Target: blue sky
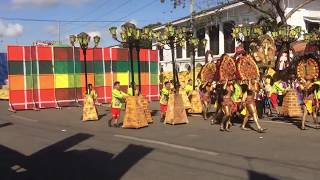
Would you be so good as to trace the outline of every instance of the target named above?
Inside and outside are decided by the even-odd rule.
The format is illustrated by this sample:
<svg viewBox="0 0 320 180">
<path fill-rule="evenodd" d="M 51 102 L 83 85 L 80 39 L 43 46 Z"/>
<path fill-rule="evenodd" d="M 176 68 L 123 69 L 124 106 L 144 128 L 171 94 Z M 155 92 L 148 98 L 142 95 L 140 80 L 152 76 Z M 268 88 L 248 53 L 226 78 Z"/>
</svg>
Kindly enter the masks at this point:
<svg viewBox="0 0 320 180">
<path fill-rule="evenodd" d="M 19 18 L 42 19 L 71 20 L 116 20 L 131 21 L 135 23 L 140 27 L 150 23 L 161 22 L 166 22 L 189 15 L 189 7 L 173 9 L 170 0 L 163 4 L 158 0 L 0 0 L 0 17 Z M 13 44 L 30 45 L 33 41 L 40 40 L 58 40 L 58 23 L 54 22 L 27 22 L 15 20 L 5 20 L 0 18 L 0 51 L 5 51 L 6 44 Z M 71 34 L 76 34 L 83 31 L 93 34 L 100 34 L 102 39 L 102 46 L 107 46 L 115 43 L 106 30 L 112 26 L 119 26 L 123 23 L 66 23 L 62 22 L 60 27 L 61 31 L 61 39 L 68 43 L 67 37 Z"/>
</svg>

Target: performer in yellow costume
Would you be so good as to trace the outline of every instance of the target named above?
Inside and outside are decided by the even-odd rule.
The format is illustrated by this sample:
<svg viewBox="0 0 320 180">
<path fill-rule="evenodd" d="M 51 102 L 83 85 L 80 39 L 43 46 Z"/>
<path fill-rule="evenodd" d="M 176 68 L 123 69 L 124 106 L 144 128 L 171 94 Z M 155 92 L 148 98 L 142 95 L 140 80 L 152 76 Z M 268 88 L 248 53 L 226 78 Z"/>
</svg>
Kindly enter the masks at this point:
<svg viewBox="0 0 320 180">
<path fill-rule="evenodd" d="M 112 99 L 111 106 L 112 120 L 108 122 L 109 127 L 113 126 L 116 127 L 120 127 L 120 125 L 118 123 L 118 119 L 119 119 L 122 106 L 122 105 L 125 101 L 125 100 L 128 95 L 120 90 L 120 82 L 118 81 L 117 80 L 114 84 L 114 88 L 112 92 Z"/>
</svg>

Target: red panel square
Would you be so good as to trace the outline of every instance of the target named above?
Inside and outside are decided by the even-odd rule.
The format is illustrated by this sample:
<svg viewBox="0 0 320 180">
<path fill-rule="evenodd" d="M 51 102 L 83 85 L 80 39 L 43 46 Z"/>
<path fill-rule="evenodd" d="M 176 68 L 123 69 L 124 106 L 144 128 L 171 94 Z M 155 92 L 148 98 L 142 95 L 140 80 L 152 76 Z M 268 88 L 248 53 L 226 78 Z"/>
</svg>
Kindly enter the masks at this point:
<svg viewBox="0 0 320 180">
<path fill-rule="evenodd" d="M 159 95 L 159 88 L 158 90 L 159 86 L 160 85 L 150 85 L 151 93 L 151 95 Z"/>
<path fill-rule="evenodd" d="M 120 60 L 128 60 L 128 49 L 124 48 L 112 48 L 112 59 L 113 61 Z"/>
<path fill-rule="evenodd" d="M 32 91 L 34 90 L 26 90 L 27 99 L 26 97 L 26 99 L 28 103 L 30 103 L 34 102 L 34 99 L 37 99 L 37 93 L 35 92 Z"/>
<path fill-rule="evenodd" d="M 40 101 L 55 101 L 55 89 L 40 89 Z"/>
<path fill-rule="evenodd" d="M 36 53 L 37 52 L 33 51 L 33 47 L 31 46 L 25 46 L 24 49 L 25 60 L 28 61 L 32 60 L 33 56 L 35 61 L 36 58 Z"/>
<path fill-rule="evenodd" d="M 98 98 L 98 102 L 103 103 L 105 103 L 110 102 L 111 98 L 111 88 L 110 86 L 107 86 L 103 87 L 96 87 L 95 90 L 97 92 Z"/>
<path fill-rule="evenodd" d="M 89 49 L 87 49 L 86 52 L 86 60 L 89 61 L 93 61 L 93 49 L 91 48 Z M 84 61 L 84 58 L 82 50 L 80 50 L 80 60 L 83 61 Z"/>
<path fill-rule="evenodd" d="M 150 61 L 159 61 L 158 54 L 158 50 L 150 50 Z"/>
<path fill-rule="evenodd" d="M 8 55 L 8 61 L 22 61 L 23 59 L 23 46 L 9 46 L 7 47 Z"/>
<path fill-rule="evenodd" d="M 140 52 L 140 61 L 148 61 L 148 49 L 141 49 Z"/>
<path fill-rule="evenodd" d="M 101 48 L 94 48 L 93 51 L 93 60 L 99 60 L 99 61 L 103 60 L 103 53 L 102 55 L 103 49 Z"/>
<path fill-rule="evenodd" d="M 104 53 L 104 60 L 106 61 L 110 61 L 111 59 L 110 53 L 111 49 L 112 48 L 105 48 L 103 49 Z"/>
<path fill-rule="evenodd" d="M 72 60 L 73 58 L 73 49 L 70 47 L 54 47 L 54 53 L 53 55 L 55 60 Z M 77 52 L 77 48 L 75 48 L 75 52 L 74 53 L 75 59 L 76 59 L 78 51 Z"/>
<path fill-rule="evenodd" d="M 52 58 L 52 47 L 35 47 L 37 48 L 38 56 L 38 60 L 50 60 L 51 62 Z"/>
<path fill-rule="evenodd" d="M 25 94 L 24 90 L 10 90 L 9 93 L 9 99 L 10 103 L 24 103 L 25 101 Z"/>
<path fill-rule="evenodd" d="M 149 86 L 147 85 L 141 85 L 141 93 L 144 97 L 145 96 L 149 95 Z"/>
</svg>

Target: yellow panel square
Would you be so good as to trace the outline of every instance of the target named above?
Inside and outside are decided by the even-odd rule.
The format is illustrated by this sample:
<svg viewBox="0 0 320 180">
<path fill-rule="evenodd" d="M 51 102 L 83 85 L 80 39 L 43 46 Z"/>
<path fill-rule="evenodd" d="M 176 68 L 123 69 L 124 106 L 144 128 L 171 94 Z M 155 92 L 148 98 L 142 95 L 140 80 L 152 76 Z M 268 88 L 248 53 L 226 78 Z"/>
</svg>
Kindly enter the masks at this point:
<svg viewBox="0 0 320 180">
<path fill-rule="evenodd" d="M 55 74 L 55 88 L 69 88 L 69 81 L 68 74 Z"/>
<path fill-rule="evenodd" d="M 118 71 L 117 76 L 117 81 L 119 81 L 121 85 L 128 85 L 129 84 L 128 73 L 119 73 Z"/>
</svg>

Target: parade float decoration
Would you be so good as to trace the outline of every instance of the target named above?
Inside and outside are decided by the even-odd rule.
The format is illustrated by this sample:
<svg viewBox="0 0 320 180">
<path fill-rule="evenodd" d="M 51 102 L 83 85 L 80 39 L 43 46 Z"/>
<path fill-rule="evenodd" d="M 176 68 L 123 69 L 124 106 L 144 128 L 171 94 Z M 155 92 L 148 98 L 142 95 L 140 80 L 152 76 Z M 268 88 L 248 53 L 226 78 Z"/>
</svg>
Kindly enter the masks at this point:
<svg viewBox="0 0 320 180">
<path fill-rule="evenodd" d="M 291 89 L 287 91 L 286 94 L 283 99 L 282 110 L 282 114 L 289 117 L 301 117 L 303 113 L 302 112 L 301 105 L 299 103 L 298 99 L 298 95 L 296 91 L 292 89 Z"/>
<path fill-rule="evenodd" d="M 239 56 L 237 62 L 237 74 L 240 80 L 247 80 L 258 79 L 259 77 L 259 69 L 254 59 L 251 55 L 241 55 L 243 56 Z"/>
<path fill-rule="evenodd" d="M 237 79 L 236 72 L 237 74 L 237 70 L 235 62 L 233 58 L 226 54 L 222 56 L 218 62 L 218 73 L 219 81 L 232 80 L 233 80 Z"/>
<path fill-rule="evenodd" d="M 309 80 L 316 79 L 319 75 L 319 66 L 316 60 L 312 58 L 307 58 L 300 60 L 300 62 L 298 64 L 296 69 L 297 77 L 302 79 Z"/>
<path fill-rule="evenodd" d="M 250 49 L 252 50 L 252 54 L 254 58 L 257 63 L 261 63 L 263 65 L 271 65 L 274 59 L 276 52 L 276 47 L 273 38 L 266 34 L 264 35 L 262 35 L 259 37 L 257 42 L 252 42 L 250 45 Z"/>
<path fill-rule="evenodd" d="M 217 79 L 217 67 L 216 63 L 212 62 L 208 62 L 210 63 L 206 63 L 202 68 L 199 75 L 200 75 L 200 78 L 202 83 L 209 82 L 211 83 Z"/>
</svg>

